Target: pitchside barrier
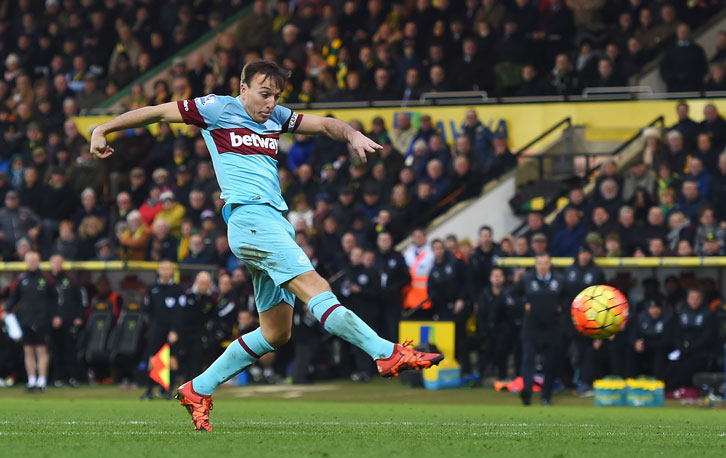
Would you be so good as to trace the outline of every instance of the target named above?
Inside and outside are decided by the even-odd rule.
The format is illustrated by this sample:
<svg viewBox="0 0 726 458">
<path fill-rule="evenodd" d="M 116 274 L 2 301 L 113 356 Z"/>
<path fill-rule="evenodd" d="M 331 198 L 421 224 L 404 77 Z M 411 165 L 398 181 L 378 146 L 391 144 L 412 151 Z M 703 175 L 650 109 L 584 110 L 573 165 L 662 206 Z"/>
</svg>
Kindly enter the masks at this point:
<svg viewBox="0 0 726 458">
<path fill-rule="evenodd" d="M 706 286 L 701 284 L 703 280 L 712 281 L 715 287 L 722 293 L 726 293 L 726 256 L 692 256 L 690 257 L 630 257 L 608 258 L 595 258 L 594 263 L 604 270 L 609 284 L 623 290 L 627 291 L 631 301 L 639 299 L 643 279 L 652 277 L 658 279 L 662 289 L 665 279 L 672 276 L 678 279 L 683 287 L 696 286 Z M 529 268 L 534 266 L 535 259 L 531 257 L 508 257 L 498 259 L 497 264 L 502 267 L 513 268 L 522 267 Z M 561 269 L 569 266 L 574 262 L 574 258 L 564 257 L 552 257 L 552 266 Z"/>
<path fill-rule="evenodd" d="M 113 290 L 122 296 L 125 304 L 133 302 L 142 303 L 149 287 L 156 281 L 158 262 L 136 261 L 65 261 L 63 265 L 63 270 L 76 276 L 82 285 L 96 285 L 104 278 L 108 280 Z M 205 269 L 214 275 L 218 267 L 209 265 L 194 266 L 174 264 L 174 275 L 175 281 L 185 287 L 191 285 L 197 272 Z M 9 285 L 14 281 L 18 274 L 26 270 L 25 262 L 0 262 L 0 291 L 6 291 Z M 39 270 L 47 272 L 51 270 L 48 262 L 41 262 Z"/>
</svg>

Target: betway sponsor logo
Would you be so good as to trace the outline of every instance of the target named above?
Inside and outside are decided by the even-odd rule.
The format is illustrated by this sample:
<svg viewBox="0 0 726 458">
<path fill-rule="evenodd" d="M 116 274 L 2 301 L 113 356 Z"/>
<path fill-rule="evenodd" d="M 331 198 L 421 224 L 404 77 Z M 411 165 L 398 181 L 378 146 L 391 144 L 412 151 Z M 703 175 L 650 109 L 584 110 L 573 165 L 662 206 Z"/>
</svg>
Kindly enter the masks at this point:
<svg viewBox="0 0 726 458">
<path fill-rule="evenodd" d="M 232 147 L 238 147 L 242 145 L 249 146 L 259 147 L 272 150 L 277 151 L 278 140 L 276 138 L 262 137 L 256 134 L 240 135 L 230 132 L 230 140 Z"/>
<path fill-rule="evenodd" d="M 258 134 L 246 128 L 225 129 L 221 128 L 211 130 L 210 133 L 220 154 L 229 153 L 235 153 L 247 155 L 251 155 L 260 154 L 269 156 L 276 160 L 279 137 L 279 133 L 271 134 Z"/>
</svg>

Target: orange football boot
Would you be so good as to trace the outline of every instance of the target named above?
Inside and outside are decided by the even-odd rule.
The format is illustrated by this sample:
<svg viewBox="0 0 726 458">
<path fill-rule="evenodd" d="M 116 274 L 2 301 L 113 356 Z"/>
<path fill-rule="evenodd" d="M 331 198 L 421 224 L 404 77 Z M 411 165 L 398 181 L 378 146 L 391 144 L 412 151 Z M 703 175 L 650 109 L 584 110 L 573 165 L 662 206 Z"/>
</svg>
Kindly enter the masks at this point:
<svg viewBox="0 0 726 458">
<path fill-rule="evenodd" d="M 409 370 L 419 370 L 439 364 L 445 357 L 439 353 L 427 353 L 408 348 L 414 343 L 410 340 L 400 344 L 395 344 L 393 353 L 390 357 L 383 359 L 377 359 L 376 363 L 379 373 L 384 377 L 398 377 L 402 371 Z"/>
<path fill-rule="evenodd" d="M 186 407 L 192 418 L 192 421 L 196 430 L 212 432 L 212 428 L 209 422 L 209 414 L 213 407 L 213 402 L 211 396 L 197 394 L 193 389 L 191 380 L 180 386 L 175 397 L 180 401 L 180 405 Z"/>
</svg>

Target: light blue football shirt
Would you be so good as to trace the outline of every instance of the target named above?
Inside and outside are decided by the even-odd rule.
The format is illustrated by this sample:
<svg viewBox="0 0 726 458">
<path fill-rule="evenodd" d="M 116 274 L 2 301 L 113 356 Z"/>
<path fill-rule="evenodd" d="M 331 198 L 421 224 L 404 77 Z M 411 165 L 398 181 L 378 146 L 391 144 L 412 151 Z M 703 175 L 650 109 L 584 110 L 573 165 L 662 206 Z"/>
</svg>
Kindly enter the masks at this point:
<svg viewBox="0 0 726 458">
<path fill-rule="evenodd" d="M 282 212 L 288 209 L 281 193 L 277 164 L 279 133 L 294 132 L 304 116 L 278 104 L 269 119 L 261 124 L 253 120 L 245 110 L 239 98 L 212 94 L 190 100 L 182 100 L 177 102 L 179 110 L 185 123 L 200 127 L 209 152 L 221 191 L 221 197 L 225 202 L 223 216 L 226 222 L 231 212 L 231 204 L 268 204 Z"/>
</svg>

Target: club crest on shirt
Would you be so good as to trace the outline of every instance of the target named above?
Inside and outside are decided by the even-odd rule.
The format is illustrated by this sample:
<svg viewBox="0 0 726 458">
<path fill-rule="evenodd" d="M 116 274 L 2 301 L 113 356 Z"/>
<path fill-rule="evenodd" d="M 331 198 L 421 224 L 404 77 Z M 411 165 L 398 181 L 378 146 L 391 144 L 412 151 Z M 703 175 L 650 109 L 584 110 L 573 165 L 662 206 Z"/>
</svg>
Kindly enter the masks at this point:
<svg viewBox="0 0 726 458">
<path fill-rule="evenodd" d="M 212 104 L 215 102 L 215 98 L 214 95 L 208 95 L 204 97 L 201 97 L 198 99 L 200 104 L 204 107 L 207 103 Z"/>
</svg>

